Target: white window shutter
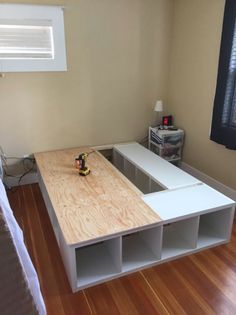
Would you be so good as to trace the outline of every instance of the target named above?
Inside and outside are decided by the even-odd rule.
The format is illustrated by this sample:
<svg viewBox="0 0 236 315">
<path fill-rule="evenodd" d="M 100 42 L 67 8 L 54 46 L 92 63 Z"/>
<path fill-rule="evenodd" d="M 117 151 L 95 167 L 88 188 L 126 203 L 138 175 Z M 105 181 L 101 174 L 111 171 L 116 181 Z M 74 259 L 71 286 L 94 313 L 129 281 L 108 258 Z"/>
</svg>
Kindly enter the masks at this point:
<svg viewBox="0 0 236 315">
<path fill-rule="evenodd" d="M 24 25 L 18 25 L 15 23 L 11 25 L 1 24 L 0 20 L 0 59 L 22 59 L 26 58 L 35 59 L 54 59 L 53 37 L 52 26 L 46 26 Z"/>
</svg>

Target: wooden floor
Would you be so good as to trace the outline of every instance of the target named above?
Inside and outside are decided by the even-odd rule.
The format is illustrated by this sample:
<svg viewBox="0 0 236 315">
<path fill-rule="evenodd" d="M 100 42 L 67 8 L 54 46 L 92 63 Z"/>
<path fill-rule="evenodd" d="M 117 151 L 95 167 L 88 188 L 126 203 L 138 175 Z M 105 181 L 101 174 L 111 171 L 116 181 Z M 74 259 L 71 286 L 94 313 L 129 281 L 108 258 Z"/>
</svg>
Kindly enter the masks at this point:
<svg viewBox="0 0 236 315">
<path fill-rule="evenodd" d="M 45 301 L 48 315 L 76 314 L 81 315 L 124 315 L 183 314 L 197 315 L 208 314 L 232 315 L 236 313 L 236 221 L 235 224 L 231 243 L 208 250 L 132 274 L 73 294 L 68 283 L 58 248 L 38 185 L 34 184 L 19 187 L 15 192 L 9 192 L 8 196 L 15 215 L 24 232 L 26 244 L 39 276 L 42 291 Z"/>
</svg>

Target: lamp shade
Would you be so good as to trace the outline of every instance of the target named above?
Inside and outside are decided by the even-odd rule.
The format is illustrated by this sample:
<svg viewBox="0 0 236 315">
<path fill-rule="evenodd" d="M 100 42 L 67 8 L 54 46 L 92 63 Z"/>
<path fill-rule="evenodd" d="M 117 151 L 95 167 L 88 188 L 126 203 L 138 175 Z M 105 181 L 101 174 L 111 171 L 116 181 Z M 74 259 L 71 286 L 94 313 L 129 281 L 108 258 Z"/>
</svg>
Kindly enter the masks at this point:
<svg viewBox="0 0 236 315">
<path fill-rule="evenodd" d="M 163 110 L 163 104 L 162 100 L 157 100 L 156 105 L 155 103 L 154 111 L 158 112 L 162 112 Z"/>
</svg>

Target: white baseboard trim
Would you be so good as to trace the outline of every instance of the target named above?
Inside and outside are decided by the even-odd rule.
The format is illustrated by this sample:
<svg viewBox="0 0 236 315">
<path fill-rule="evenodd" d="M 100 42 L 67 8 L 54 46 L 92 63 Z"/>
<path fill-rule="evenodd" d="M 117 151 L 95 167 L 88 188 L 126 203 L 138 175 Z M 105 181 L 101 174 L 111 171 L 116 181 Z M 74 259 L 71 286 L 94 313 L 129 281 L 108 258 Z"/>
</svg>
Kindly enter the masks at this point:
<svg viewBox="0 0 236 315">
<path fill-rule="evenodd" d="M 180 167 L 180 168 L 203 182 L 227 196 L 235 201 L 236 201 L 236 190 L 234 190 L 231 188 L 223 184 L 211 177 L 202 172 L 195 168 L 187 164 L 188 163 L 181 162 Z"/>
<path fill-rule="evenodd" d="M 20 182 L 20 185 L 26 185 L 29 184 L 38 183 L 38 179 L 37 172 L 33 172 L 24 176 Z M 13 187 L 18 186 L 19 184 L 18 185 L 19 178 L 15 177 L 4 176 L 3 181 L 6 186 L 10 188 Z"/>
</svg>

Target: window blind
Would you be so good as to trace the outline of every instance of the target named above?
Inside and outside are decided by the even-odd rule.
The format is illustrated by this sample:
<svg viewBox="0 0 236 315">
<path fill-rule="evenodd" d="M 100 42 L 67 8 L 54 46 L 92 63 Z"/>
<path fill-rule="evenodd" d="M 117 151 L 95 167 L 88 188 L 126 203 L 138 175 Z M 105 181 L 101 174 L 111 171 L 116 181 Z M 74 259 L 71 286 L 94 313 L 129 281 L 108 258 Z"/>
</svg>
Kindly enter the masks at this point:
<svg viewBox="0 0 236 315">
<path fill-rule="evenodd" d="M 223 25 L 221 41 L 218 71 L 217 81 L 213 112 L 210 139 L 220 144 L 222 144 L 229 149 L 236 150 L 236 0 L 225 0 L 225 7 Z"/>
<path fill-rule="evenodd" d="M 53 33 L 52 26 L 48 25 L 43 25 L 46 24 L 42 21 L 41 26 L 39 22 L 38 25 L 21 25 L 15 22 L 7 24 L 1 24 L 0 20 L 0 59 L 54 59 Z"/>
<path fill-rule="evenodd" d="M 236 23 L 235 21 L 234 30 L 231 54 L 229 64 L 227 81 L 225 93 L 224 105 L 222 115 L 222 125 L 226 127 L 236 127 Z"/>
</svg>

